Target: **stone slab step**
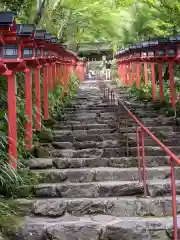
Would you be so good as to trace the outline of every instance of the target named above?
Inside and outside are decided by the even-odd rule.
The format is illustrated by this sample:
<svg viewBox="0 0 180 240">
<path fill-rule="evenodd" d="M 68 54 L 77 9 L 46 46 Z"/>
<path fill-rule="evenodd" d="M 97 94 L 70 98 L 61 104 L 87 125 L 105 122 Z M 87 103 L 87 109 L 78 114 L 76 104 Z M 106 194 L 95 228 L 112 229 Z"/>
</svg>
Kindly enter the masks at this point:
<svg viewBox="0 0 180 240">
<path fill-rule="evenodd" d="M 77 130 L 82 132 L 77 132 L 77 131 L 72 134 L 56 134 L 54 137 L 54 141 L 61 142 L 70 142 L 72 143 L 76 141 L 77 142 L 93 141 L 98 142 L 110 140 L 113 140 L 124 139 L 124 136 L 119 134 L 116 130 L 112 131 L 112 133 L 105 133 L 99 134 L 94 132 L 93 134 L 87 134 L 85 133 L 83 134 L 82 130 Z M 99 132 L 101 132 L 100 130 Z"/>
<path fill-rule="evenodd" d="M 49 169 L 37 170 L 33 170 L 34 173 L 38 174 L 43 177 L 43 182 L 49 183 L 68 182 L 93 182 L 98 181 L 96 182 L 107 181 L 137 181 L 139 180 L 138 175 L 138 171 L 137 167 L 135 168 L 123 168 L 103 167 L 98 167 L 94 168 L 82 168 L 66 169 L 60 170 L 62 169 Z M 170 167 L 168 166 L 166 167 L 165 166 L 161 167 L 147 168 L 147 175 L 149 180 L 162 179 L 166 179 L 170 177 L 171 171 Z M 180 180 L 180 167 L 176 167 L 175 170 L 175 176 L 177 180 Z"/>
<path fill-rule="evenodd" d="M 111 148 L 115 148 L 119 147 L 126 146 L 126 141 L 124 140 L 108 140 L 99 142 L 93 141 L 73 142 L 53 142 L 52 145 L 55 149 L 78 149 L 76 150 L 82 149 L 93 148 L 102 149 L 110 147 Z M 136 146 L 136 144 L 131 141 L 129 141 L 129 145 L 132 146 Z"/>
<path fill-rule="evenodd" d="M 62 126 L 60 122 L 59 124 L 55 125 L 54 128 L 56 130 L 68 130 L 72 131 L 77 130 L 83 130 L 98 129 L 107 129 L 112 128 L 117 126 L 118 125 L 114 123 L 112 124 L 84 124 L 86 123 L 81 124 L 67 125 Z"/>
<path fill-rule="evenodd" d="M 131 157 L 111 158 L 92 157 L 90 158 L 40 158 L 25 160 L 25 164 L 28 166 L 32 169 L 44 169 L 55 168 L 60 169 L 73 168 L 77 168 L 98 167 L 115 167 L 120 168 L 137 167 L 138 165 L 138 159 L 135 157 Z M 147 156 L 146 159 L 146 163 L 148 167 L 167 166 L 169 166 L 170 162 L 169 161 L 169 157 L 163 156 Z"/>
<path fill-rule="evenodd" d="M 46 183 L 35 186 L 35 196 L 45 198 L 49 197 L 76 198 L 80 198 L 82 197 L 89 198 L 108 197 L 112 196 L 116 197 L 121 196 L 139 196 L 143 195 L 143 184 L 136 181 L 111 181 L 107 182 L 102 182 L 80 183 L 66 183 L 46 184 Z M 148 181 L 148 189 L 149 195 L 153 197 L 160 196 L 171 195 L 171 183 L 170 179 L 162 180 L 152 180 Z M 178 196 L 180 193 L 180 180 L 176 180 L 176 192 Z"/>
<path fill-rule="evenodd" d="M 172 214 L 172 200 L 171 196 L 164 197 L 148 198 L 129 196 L 130 197 L 116 197 L 94 198 L 76 198 L 72 199 L 60 198 L 35 199 L 19 199 L 15 200 L 19 210 L 27 214 L 33 214 L 37 216 L 55 217 L 59 217 L 68 214 L 75 216 L 92 215 L 99 214 L 103 214 L 121 217 L 154 216 L 154 217 L 171 216 Z M 176 199 L 177 209 L 178 213 L 180 209 L 180 196 L 177 196 Z"/>
<path fill-rule="evenodd" d="M 157 132 L 159 131 L 155 132 L 150 132 L 160 140 L 162 141 L 163 140 L 174 140 L 176 142 L 177 140 L 177 143 L 180 139 L 180 135 L 179 132 L 175 132 L 161 131 Z M 136 137 L 136 133 L 127 133 L 129 140 L 130 139 L 134 139 L 135 141 Z M 147 139 L 152 139 L 148 134 L 144 134 L 146 140 Z M 125 137 L 126 133 L 123 134 Z"/>
<path fill-rule="evenodd" d="M 29 240 L 50 240 L 54 239 L 59 240 L 65 240 L 63 239 L 71 240 L 75 239 L 82 240 L 97 240 L 101 239 L 103 240 L 107 239 L 116 240 L 134 240 L 132 239 L 141 240 L 153 240 L 158 239 L 167 240 L 172 239 L 172 235 L 173 221 L 171 217 L 163 217 L 159 219 L 155 217 L 150 217 L 146 218 L 140 217 L 123 217 L 125 218 L 111 216 L 107 215 L 102 215 L 90 216 L 86 215 L 82 217 L 66 216 L 58 218 L 33 217 L 24 219 L 24 226 L 18 234 L 22 236 Z M 178 216 L 178 230 L 180 227 L 180 219 Z M 180 237 L 180 232 L 178 237 Z"/>
<path fill-rule="evenodd" d="M 121 147 L 119 148 L 107 148 L 101 149 L 93 148 L 89 148 L 81 150 L 65 149 L 54 149 L 50 151 L 51 156 L 53 157 L 76 158 L 101 157 L 110 158 L 115 157 L 132 156 L 136 157 L 137 155 L 137 148 L 135 147 L 129 147 L 128 149 L 125 147 Z M 145 149 L 145 156 L 165 156 L 167 155 L 160 147 L 152 146 L 146 146 Z M 172 146 L 174 147 L 169 147 L 169 150 L 173 152 L 175 155 L 179 155 L 180 154 L 180 150 L 179 146 Z M 140 150 L 141 152 L 141 148 L 140 146 Z"/>
<path fill-rule="evenodd" d="M 165 132 L 166 134 L 170 133 L 168 134 L 172 134 L 174 133 L 175 135 L 176 131 L 179 135 L 180 129 L 178 126 L 175 130 L 175 128 L 171 126 L 148 126 L 147 128 L 152 132 L 153 132 L 155 135 L 157 131 L 159 133 L 163 132 L 161 133 Z M 124 126 L 120 125 L 121 127 L 119 129 L 120 132 L 135 133 L 136 131 L 136 127 L 131 127 L 125 128 Z"/>
</svg>

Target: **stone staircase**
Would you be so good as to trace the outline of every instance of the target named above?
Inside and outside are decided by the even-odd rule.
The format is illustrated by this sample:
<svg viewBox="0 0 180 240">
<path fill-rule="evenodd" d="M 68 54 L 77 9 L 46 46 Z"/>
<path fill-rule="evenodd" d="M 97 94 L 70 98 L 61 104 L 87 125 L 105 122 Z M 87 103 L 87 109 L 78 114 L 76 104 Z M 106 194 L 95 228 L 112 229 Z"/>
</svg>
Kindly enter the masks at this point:
<svg viewBox="0 0 180 240">
<path fill-rule="evenodd" d="M 118 133 L 117 126 L 117 120 L 113 112 L 108 108 L 108 104 L 104 101 L 96 81 L 89 81 L 82 84 L 76 101 L 72 103 L 72 108 L 66 109 L 68 120 L 57 124 L 54 131 L 54 141 L 52 146 L 47 146 L 51 157 L 47 159 L 35 159 L 27 162 L 32 171 L 40 173 L 44 178 L 44 183 L 35 187 L 35 198 L 18 200 L 21 208 L 25 208 L 29 215 L 26 219 L 22 233 L 23 239 L 30 240 L 152 240 L 168 240 L 172 239 L 171 183 L 170 178 L 169 158 L 154 144 L 150 138 L 146 138 L 145 142 L 146 148 L 146 160 L 148 168 L 148 189 L 149 197 L 143 198 L 143 185 L 138 180 L 137 158 L 135 136 L 135 126 L 132 120 L 128 121 L 128 129 L 122 127 Z M 140 116 L 152 132 L 168 145 L 172 151 L 180 155 L 179 141 L 175 142 L 180 135 L 178 130 L 175 132 L 172 119 L 163 116 L 159 117 L 159 113 L 150 108 L 144 112 L 142 105 L 133 110 L 145 113 Z M 177 211 L 180 212 L 180 168 L 176 165 Z M 126 136 L 127 133 L 129 144 L 129 154 L 127 157 Z M 119 91 L 120 97 L 126 99 L 127 95 Z M 168 135 L 167 132 L 176 134 L 177 138 Z M 124 114 L 122 109 L 121 119 L 123 122 Z M 164 131 L 166 135 L 161 134 Z"/>
</svg>

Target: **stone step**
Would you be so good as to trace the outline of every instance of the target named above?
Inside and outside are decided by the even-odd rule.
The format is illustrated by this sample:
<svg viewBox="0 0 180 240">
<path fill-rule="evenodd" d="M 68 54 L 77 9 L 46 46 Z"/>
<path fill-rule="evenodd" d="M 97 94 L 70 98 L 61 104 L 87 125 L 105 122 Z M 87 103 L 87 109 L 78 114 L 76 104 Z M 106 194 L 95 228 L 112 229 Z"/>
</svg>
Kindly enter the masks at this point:
<svg viewBox="0 0 180 240">
<path fill-rule="evenodd" d="M 44 169 L 55 168 L 60 169 L 73 168 L 77 168 L 98 167 L 115 167 L 120 168 L 137 167 L 138 165 L 138 159 L 135 157 L 131 157 L 111 158 L 92 157 L 90 158 L 46 158 L 41 158 L 31 159 L 25 160 L 25 164 L 31 168 L 32 169 Z M 169 157 L 163 156 L 147 156 L 146 159 L 146 163 L 148 167 L 151 167 L 166 166 L 170 164 L 169 159 Z"/>
<path fill-rule="evenodd" d="M 99 214 L 103 214 L 120 217 L 140 217 L 155 216 L 153 217 L 172 216 L 172 196 L 149 198 L 145 198 L 139 197 L 129 196 L 127 197 L 115 197 L 93 198 L 76 198 L 72 199 L 64 198 L 57 198 L 37 199 L 17 199 L 15 202 L 21 212 L 28 214 L 33 214 L 37 216 L 56 217 L 60 217 L 69 214 L 75 216 L 92 215 Z M 177 196 L 176 199 L 177 209 L 178 213 L 180 209 L 180 196 Z"/>
<path fill-rule="evenodd" d="M 161 133 L 161 131 L 163 135 L 163 132 L 167 134 L 173 134 L 177 133 L 179 136 L 180 129 L 179 127 L 165 126 L 149 126 L 147 127 L 149 131 L 153 132 L 155 134 L 156 132 Z M 119 129 L 120 132 L 122 132 L 135 133 L 136 132 L 136 128 L 138 127 L 131 127 L 125 128 L 124 124 L 120 125 L 121 127 Z M 175 130 L 177 131 L 174 131 Z"/>
<path fill-rule="evenodd" d="M 163 217 L 159 219 L 155 217 L 150 217 L 146 218 L 140 217 L 123 217 L 125 218 L 111 216 L 107 215 L 102 215 L 90 216 L 86 215 L 82 217 L 66 216 L 59 218 L 33 217 L 29 218 L 25 218 L 24 222 L 24 226 L 19 231 L 19 236 L 26 239 L 33 240 L 63 240 L 65 239 L 70 240 L 74 239 L 81 240 L 97 240 L 101 239 L 103 240 L 107 239 L 112 240 L 131 240 L 135 239 L 140 240 L 153 240 L 158 239 L 167 240 L 172 239 L 173 219 L 170 217 Z M 180 220 L 178 216 L 178 229 L 180 229 Z M 179 234 L 178 238 L 180 238 L 180 232 Z"/>
<path fill-rule="evenodd" d="M 137 155 L 137 148 L 135 147 L 130 147 L 127 149 L 126 147 L 123 147 L 119 148 L 108 148 L 100 149 L 94 148 L 78 150 L 68 149 L 56 149 L 50 150 L 50 155 L 54 157 L 75 158 L 80 158 L 97 157 L 101 157 L 110 158 L 115 157 L 132 156 L 136 157 Z M 152 146 L 146 146 L 145 149 L 145 156 L 165 156 L 167 155 L 160 147 Z M 179 146 L 172 146 L 174 147 L 169 147 L 169 150 L 173 152 L 176 155 L 180 154 L 180 150 Z M 141 148 L 140 146 L 140 150 L 141 152 Z"/>
<path fill-rule="evenodd" d="M 162 137 L 158 137 L 158 138 L 162 143 L 168 147 L 179 146 L 180 144 L 180 138 L 170 137 L 172 138 L 167 138 L 167 139 L 161 136 Z M 145 139 L 145 146 L 158 146 L 156 142 L 150 137 L 146 136 Z M 130 135 L 129 139 L 128 137 L 129 146 L 136 146 L 136 135 L 135 133 L 134 136 Z M 126 142 L 126 134 L 124 134 L 125 140 Z M 157 135 L 155 134 L 154 134 L 155 136 Z M 128 135 L 129 137 L 129 134 Z"/>
<path fill-rule="evenodd" d="M 60 170 L 62 169 L 53 169 L 33 170 L 34 173 L 38 173 L 39 175 L 43 177 L 43 182 L 49 183 L 68 182 L 86 182 L 117 181 L 134 181 L 139 180 L 138 175 L 138 168 L 125 168 L 101 167 L 98 167 L 94 168 L 82 168 L 66 169 Z M 166 167 L 165 166 L 161 167 L 147 168 L 147 172 L 148 180 L 162 179 L 166 179 L 170 177 L 171 171 L 170 167 L 168 166 Z M 180 167 L 176 167 L 175 170 L 175 175 L 177 180 L 180 180 Z"/>
<path fill-rule="evenodd" d="M 109 124 L 80 124 L 68 125 L 62 126 L 61 123 L 54 126 L 55 131 L 56 130 L 71 130 L 69 131 L 78 130 L 83 130 L 98 129 L 107 129 L 112 128 L 112 124 L 107 125 Z M 118 125 L 114 123 L 113 126 L 114 127 L 115 127 Z"/>
<path fill-rule="evenodd" d="M 180 138 L 180 133 L 178 132 L 162 131 L 157 132 L 159 131 L 155 132 L 150 132 L 155 136 L 160 140 L 161 140 L 161 141 L 166 139 L 167 140 L 174 140 L 176 143 L 176 141 L 178 142 Z M 127 133 L 127 134 L 129 138 L 130 139 L 134 139 L 135 141 L 136 137 L 136 133 Z M 148 134 L 144 134 L 146 140 L 147 139 L 152 139 Z M 122 134 L 125 135 L 126 135 L 126 133 Z"/>
<path fill-rule="evenodd" d="M 70 143 L 77 142 L 94 141 L 98 142 L 110 140 L 120 140 L 120 139 L 124 140 L 124 136 L 119 134 L 115 129 L 114 132 L 105 134 L 104 133 L 100 134 L 95 133 L 93 134 L 88 134 L 81 132 L 82 134 L 78 134 L 80 133 L 76 131 L 76 134 L 74 130 L 73 136 L 72 134 L 66 134 L 60 133 L 62 134 L 56 134 L 54 137 L 54 141 L 61 142 L 72 142 Z M 79 129 L 78 131 L 80 131 Z"/>
<path fill-rule="evenodd" d="M 43 198 L 51 197 L 72 198 L 83 198 L 81 197 L 88 198 L 109 197 L 114 196 L 112 197 L 125 196 L 139 196 L 143 195 L 143 184 L 136 181 L 111 181 L 107 182 L 101 182 L 79 183 L 54 183 L 50 184 L 46 183 L 35 186 L 35 196 Z M 171 195 L 172 190 L 171 189 L 171 179 L 163 179 L 161 180 L 149 180 L 147 189 L 149 194 L 151 197 Z M 178 196 L 180 193 L 180 180 L 176 180 L 176 192 Z"/>
<path fill-rule="evenodd" d="M 126 146 L 126 144 L 125 140 L 108 140 L 99 142 L 95 141 L 91 141 L 75 142 L 53 142 L 52 145 L 55 149 L 74 149 L 78 150 L 82 149 L 93 148 L 102 149 L 110 147 L 111 148 L 116 148 L 124 146 Z M 131 143 L 132 141 L 128 144 L 131 145 L 136 146 L 136 143 Z"/>
</svg>

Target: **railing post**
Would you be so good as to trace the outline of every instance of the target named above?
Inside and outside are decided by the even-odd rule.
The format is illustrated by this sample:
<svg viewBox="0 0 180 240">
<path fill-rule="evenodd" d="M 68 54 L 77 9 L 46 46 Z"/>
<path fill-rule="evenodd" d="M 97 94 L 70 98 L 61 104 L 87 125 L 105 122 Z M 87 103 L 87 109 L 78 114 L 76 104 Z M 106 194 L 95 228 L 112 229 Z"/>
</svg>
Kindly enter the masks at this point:
<svg viewBox="0 0 180 240">
<path fill-rule="evenodd" d="M 128 132 L 128 128 L 127 130 L 128 126 L 127 120 L 127 116 L 125 113 L 125 122 L 126 136 L 126 149 L 127 157 L 129 157 L 129 145 Z"/>
<path fill-rule="evenodd" d="M 151 76 L 152 90 L 152 97 L 153 101 L 156 101 L 156 90 L 155 75 L 155 69 L 154 68 L 155 64 L 153 63 L 151 63 Z"/>
<path fill-rule="evenodd" d="M 39 131 L 41 130 L 41 104 L 40 89 L 40 68 L 38 67 L 37 66 L 34 70 L 35 90 L 36 107 L 36 130 Z"/>
<path fill-rule="evenodd" d="M 137 150 L 138 164 L 138 175 L 139 181 L 140 183 L 142 178 L 141 173 L 141 163 L 140 148 L 140 138 L 139 133 L 139 129 L 137 126 L 136 131 L 136 138 Z"/>
<path fill-rule="evenodd" d="M 32 85 L 31 70 L 27 69 L 25 73 L 25 90 L 26 106 L 26 114 L 28 118 L 28 120 L 26 122 L 26 145 L 27 149 L 31 149 L 32 147 Z"/>
<path fill-rule="evenodd" d="M 43 70 L 43 81 L 44 85 L 43 87 L 44 95 L 43 93 L 44 97 L 44 120 L 48 120 L 49 118 L 49 113 L 48 98 L 48 66 L 49 65 L 45 64 Z"/>
<path fill-rule="evenodd" d="M 170 159 L 171 175 L 171 181 L 172 197 L 172 206 L 173 222 L 173 240 L 178 240 L 178 233 L 177 220 L 177 216 L 176 201 L 176 191 L 175 176 L 174 161 L 171 157 Z"/>
<path fill-rule="evenodd" d="M 162 72 L 163 64 L 162 63 L 158 63 L 158 70 L 159 80 L 160 94 L 160 102 L 162 103 L 164 100 L 164 96 L 163 81 L 163 76 Z"/>
<path fill-rule="evenodd" d="M 147 172 L 146 168 L 145 155 L 145 145 L 144 141 L 145 143 L 144 136 L 144 131 L 145 130 L 141 129 L 141 139 L 142 143 L 141 141 L 142 149 L 142 159 L 143 175 L 143 179 L 144 193 L 145 198 L 147 195 Z"/>
<path fill-rule="evenodd" d="M 15 72 L 12 72 L 12 74 L 8 76 L 8 131 L 9 147 L 9 151 L 10 163 L 13 168 L 16 168 L 17 166 L 17 135 L 16 116 L 16 79 Z"/>
</svg>

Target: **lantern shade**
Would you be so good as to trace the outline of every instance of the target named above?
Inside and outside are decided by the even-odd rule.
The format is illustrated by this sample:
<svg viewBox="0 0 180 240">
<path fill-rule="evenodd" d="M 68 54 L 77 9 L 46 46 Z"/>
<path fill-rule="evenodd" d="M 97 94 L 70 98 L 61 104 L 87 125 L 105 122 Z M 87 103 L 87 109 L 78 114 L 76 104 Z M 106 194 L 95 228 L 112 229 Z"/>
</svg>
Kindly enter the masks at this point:
<svg viewBox="0 0 180 240">
<path fill-rule="evenodd" d="M 178 41 L 176 36 L 171 36 L 170 35 L 169 40 L 171 43 L 176 42 Z"/>
<path fill-rule="evenodd" d="M 137 48 L 136 45 L 130 45 L 129 48 L 131 50 L 135 50 Z"/>
<path fill-rule="evenodd" d="M 51 41 L 51 34 L 47 33 L 44 35 L 45 40 L 47 41 Z"/>
<path fill-rule="evenodd" d="M 142 43 L 142 47 L 147 48 L 145 47 L 149 47 L 149 41 L 145 41 L 143 42 Z"/>
<path fill-rule="evenodd" d="M 38 29 L 37 31 L 36 29 L 35 35 L 34 39 L 35 37 L 35 40 L 44 40 L 45 38 L 46 31 L 44 30 Z"/>
<path fill-rule="evenodd" d="M 19 36 L 30 36 L 34 33 L 35 29 L 35 25 L 33 24 L 18 24 L 16 25 L 17 27 L 17 32 Z"/>
<path fill-rule="evenodd" d="M 169 42 L 169 38 L 167 37 L 161 37 L 159 38 L 158 39 L 158 44 L 165 44 Z"/>
<path fill-rule="evenodd" d="M 141 43 L 137 43 L 136 45 L 136 49 L 138 49 L 142 48 L 142 44 Z"/>
<path fill-rule="evenodd" d="M 176 56 L 176 51 L 177 53 L 176 49 L 168 49 L 167 51 L 167 55 L 170 56 Z"/>
<path fill-rule="evenodd" d="M 57 37 L 53 36 L 51 38 L 51 43 L 57 43 Z"/>
<path fill-rule="evenodd" d="M 158 44 L 158 39 L 157 38 L 151 39 L 150 37 L 149 42 L 149 46 L 154 47 L 152 46 L 157 46 Z"/>
<path fill-rule="evenodd" d="M 32 58 L 33 56 L 33 48 L 24 48 L 23 51 L 23 57 L 26 58 Z"/>
<path fill-rule="evenodd" d="M 5 45 L 4 48 L 4 59 L 16 59 L 18 56 L 18 46 L 13 44 L 9 45 Z"/>
<path fill-rule="evenodd" d="M 161 49 L 161 50 L 156 51 L 156 56 L 165 56 L 165 49 Z"/>
<path fill-rule="evenodd" d="M 0 12 L 0 27 L 8 26 L 14 23 L 15 17 L 16 15 L 17 17 L 17 13 L 14 11 L 11 11 L 7 12 Z"/>
<path fill-rule="evenodd" d="M 152 51 L 148 51 L 147 55 L 150 57 L 153 57 L 154 56 L 154 52 Z"/>
</svg>

